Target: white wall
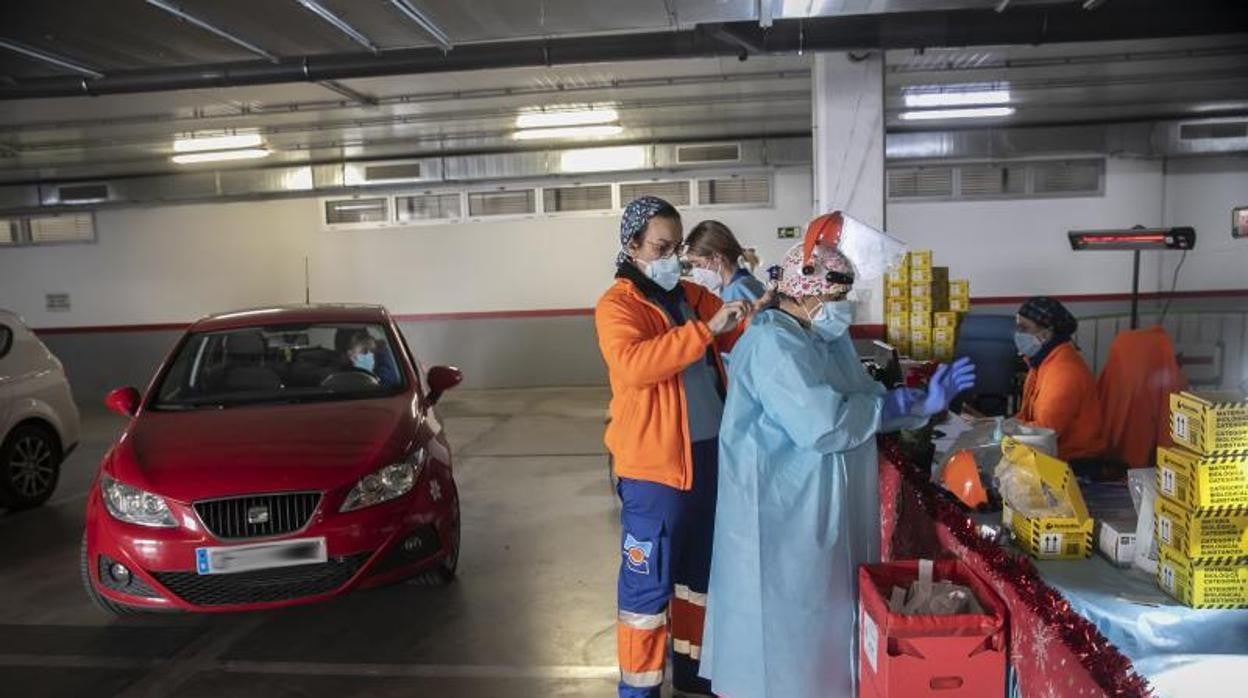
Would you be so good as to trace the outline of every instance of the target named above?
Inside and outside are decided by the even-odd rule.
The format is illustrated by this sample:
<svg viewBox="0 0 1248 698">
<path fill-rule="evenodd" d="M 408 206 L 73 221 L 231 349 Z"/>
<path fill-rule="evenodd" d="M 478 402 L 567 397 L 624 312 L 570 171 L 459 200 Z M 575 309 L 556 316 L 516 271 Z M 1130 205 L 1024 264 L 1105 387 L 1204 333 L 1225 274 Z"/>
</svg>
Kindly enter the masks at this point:
<svg viewBox="0 0 1248 698">
<path fill-rule="evenodd" d="M 1022 296 L 1038 294 L 1067 295 L 1130 292 L 1132 254 L 1125 252 L 1073 253 L 1066 234 L 1073 229 L 1124 228 L 1139 224 L 1154 226 L 1162 224 L 1163 165 L 1158 161 L 1115 159 L 1108 160 L 1104 197 L 961 202 L 890 203 L 888 210 L 889 231 L 919 249 L 933 249 L 937 265 L 950 267 L 953 278 L 970 278 L 972 296 Z M 1156 261 L 1146 261 L 1141 286 L 1146 289 L 1157 288 L 1158 270 Z"/>
<path fill-rule="evenodd" d="M 1238 206 L 1248 206 L 1248 157 L 1180 159 L 1168 161 L 1166 167 L 1165 220 L 1167 225 L 1187 225 L 1197 228 L 1197 249 L 1189 254 L 1180 272 L 1177 285 L 1178 290 L 1242 289 L 1248 286 L 1248 240 L 1231 238 L 1231 208 Z M 1180 255 L 1165 255 L 1162 268 L 1162 289 L 1168 292 Z"/>
<path fill-rule="evenodd" d="M 580 308 L 590 308 L 611 281 L 618 244 L 618 215 L 549 217 L 373 230 L 327 231 L 320 226 L 316 199 L 291 200 L 170 206 L 97 212 L 97 244 L 15 248 L 0 251 L 0 305 L 22 314 L 33 327 L 56 327 L 178 323 L 227 309 L 269 304 L 303 302 L 305 257 L 309 257 L 313 301 L 382 303 L 397 315 Z M 792 241 L 776 239 L 777 226 L 804 226 L 811 212 L 811 177 L 803 168 L 776 172 L 772 209 L 690 209 L 682 212 L 687 229 L 706 217 L 728 223 L 745 245 L 758 247 L 766 263 L 777 262 Z M 71 293 L 72 311 L 49 313 L 44 307 L 46 293 Z"/>
</svg>

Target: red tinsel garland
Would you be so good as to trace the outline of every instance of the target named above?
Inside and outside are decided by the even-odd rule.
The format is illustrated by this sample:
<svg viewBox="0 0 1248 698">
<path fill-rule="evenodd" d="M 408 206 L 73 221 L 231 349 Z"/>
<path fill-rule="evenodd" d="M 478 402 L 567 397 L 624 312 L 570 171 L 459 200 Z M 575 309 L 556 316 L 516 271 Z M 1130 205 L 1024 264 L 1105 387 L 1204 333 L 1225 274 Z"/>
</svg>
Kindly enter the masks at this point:
<svg viewBox="0 0 1248 698">
<path fill-rule="evenodd" d="M 921 506 L 931 518 L 947 527 L 958 542 L 984 559 L 991 574 L 1014 589 L 1027 607 L 1049 626 L 1055 628 L 1062 641 L 1106 694 L 1116 698 L 1145 698 L 1152 695 L 1146 680 L 1134 672 L 1131 661 L 1109 642 L 1091 622 L 1072 610 L 1062 595 L 1040 579 L 1039 574 L 1029 558 L 1011 554 L 996 543 L 986 540 L 979 535 L 977 525 L 958 506 L 940 495 L 920 469 L 904 457 L 894 438 L 880 438 L 881 453 L 894 464 Z"/>
</svg>

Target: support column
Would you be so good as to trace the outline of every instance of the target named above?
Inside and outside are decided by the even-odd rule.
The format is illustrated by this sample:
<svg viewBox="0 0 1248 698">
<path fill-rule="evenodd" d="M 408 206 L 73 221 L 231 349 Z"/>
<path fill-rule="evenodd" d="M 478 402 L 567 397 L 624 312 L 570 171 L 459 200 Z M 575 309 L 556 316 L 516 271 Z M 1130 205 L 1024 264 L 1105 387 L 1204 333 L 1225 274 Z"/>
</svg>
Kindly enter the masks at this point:
<svg viewBox="0 0 1248 698">
<path fill-rule="evenodd" d="M 839 209 L 867 224 L 886 231 L 884 168 L 885 139 L 883 114 L 884 100 L 884 58 L 882 53 L 874 52 L 863 58 L 845 53 L 821 53 L 816 55 L 813 73 L 813 172 L 814 216 Z M 860 331 L 883 334 L 883 279 L 857 289 L 865 295 L 857 306 L 856 321 Z"/>
</svg>

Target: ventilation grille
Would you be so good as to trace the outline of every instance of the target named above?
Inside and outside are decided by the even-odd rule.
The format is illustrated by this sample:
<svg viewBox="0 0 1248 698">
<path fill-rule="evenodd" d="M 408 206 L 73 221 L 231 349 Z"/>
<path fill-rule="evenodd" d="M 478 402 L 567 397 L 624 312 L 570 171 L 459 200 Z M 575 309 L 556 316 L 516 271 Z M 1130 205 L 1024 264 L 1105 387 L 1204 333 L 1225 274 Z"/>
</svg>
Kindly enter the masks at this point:
<svg viewBox="0 0 1248 698">
<path fill-rule="evenodd" d="M 887 174 L 888 197 L 896 198 L 949 197 L 953 195 L 953 168 L 941 167 L 930 168 L 919 167 L 889 170 Z"/>
<path fill-rule="evenodd" d="M 1067 162 L 1037 163 L 1032 166 L 1033 178 L 1033 192 L 1037 194 L 1099 193 L 1100 189 L 1101 165 L 1100 161 L 1082 161 L 1080 162 Z"/>
<path fill-rule="evenodd" d="M 676 180 L 674 181 L 663 181 L 619 184 L 621 205 L 624 205 L 643 196 L 656 196 L 665 200 L 675 206 L 688 206 L 691 202 L 691 189 L 689 180 Z"/>
<path fill-rule="evenodd" d="M 375 165 L 368 165 L 364 167 L 364 179 L 369 182 L 418 179 L 422 178 L 422 164 L 418 162 L 410 162 L 408 163 L 399 163 Z"/>
<path fill-rule="evenodd" d="M 613 208 L 612 191 L 611 184 L 598 185 L 576 186 L 549 188 L 543 190 L 544 212 L 563 212 L 609 210 Z"/>
<path fill-rule="evenodd" d="M 37 244 L 43 243 L 85 242 L 94 240 L 94 215 L 89 213 L 32 217 L 28 219 L 29 227 L 30 241 Z"/>
<path fill-rule="evenodd" d="M 1223 139 L 1237 139 L 1248 138 L 1248 120 L 1239 122 L 1224 122 L 1181 124 L 1179 128 L 1179 139 L 1184 140 Z"/>
<path fill-rule="evenodd" d="M 71 310 L 71 302 L 70 295 L 66 293 L 45 294 L 45 306 L 47 311 L 52 312 L 66 312 Z"/>
<path fill-rule="evenodd" d="M 58 186 L 58 198 L 61 203 L 86 203 L 106 201 L 110 198 L 110 192 L 107 184 L 88 184 L 84 185 Z"/>
<path fill-rule="evenodd" d="M 509 216 L 533 214 L 536 212 L 536 200 L 535 189 L 526 190 L 483 192 L 473 192 L 468 194 L 469 214 L 474 217 L 493 216 Z"/>
<path fill-rule="evenodd" d="M 740 145 L 736 143 L 727 143 L 725 144 L 706 144 L 677 146 L 676 153 L 676 164 L 698 164 L 739 162 L 741 157 Z"/>
<path fill-rule="evenodd" d="M 388 221 L 388 200 L 383 197 L 372 198 L 346 199 L 326 201 L 324 205 L 325 221 L 326 225 L 344 225 L 357 224 L 384 223 Z"/>
<path fill-rule="evenodd" d="M 766 177 L 733 177 L 731 178 L 704 179 L 698 180 L 699 205 L 718 205 L 771 204 L 771 180 Z"/>
<path fill-rule="evenodd" d="M 16 219 L 0 219 L 0 245 L 11 245 L 17 243 L 20 227 L 20 221 Z"/>
<path fill-rule="evenodd" d="M 402 222 L 409 222 L 435 220 L 448 220 L 462 218 L 461 196 L 457 193 L 397 196 L 395 202 L 397 221 Z"/>
<path fill-rule="evenodd" d="M 985 197 L 1024 193 L 1026 189 L 1026 168 L 991 165 L 967 165 L 959 168 L 959 180 L 960 194 L 965 197 Z"/>
</svg>

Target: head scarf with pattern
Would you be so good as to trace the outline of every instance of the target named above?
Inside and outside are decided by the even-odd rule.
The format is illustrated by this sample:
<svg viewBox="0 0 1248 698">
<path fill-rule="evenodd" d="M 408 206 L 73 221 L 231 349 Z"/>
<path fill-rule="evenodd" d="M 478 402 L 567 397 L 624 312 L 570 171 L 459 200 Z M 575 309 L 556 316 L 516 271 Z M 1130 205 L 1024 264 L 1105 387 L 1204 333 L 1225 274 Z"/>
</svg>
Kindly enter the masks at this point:
<svg viewBox="0 0 1248 698">
<path fill-rule="evenodd" d="M 1017 314 L 1034 322 L 1040 326 L 1052 330 L 1058 338 L 1068 338 L 1074 335 L 1078 326 L 1078 321 L 1063 304 L 1053 298 L 1045 296 L 1038 296 L 1028 299 L 1020 308 Z"/>
<path fill-rule="evenodd" d="M 620 230 L 620 241 L 621 251 L 617 257 L 617 263 L 626 263 L 630 256 L 627 249 L 630 243 L 645 230 L 650 221 L 657 215 L 666 211 L 675 211 L 674 207 L 666 201 L 658 197 L 652 196 L 642 196 L 630 202 L 625 208 L 621 217 Z"/>
</svg>

